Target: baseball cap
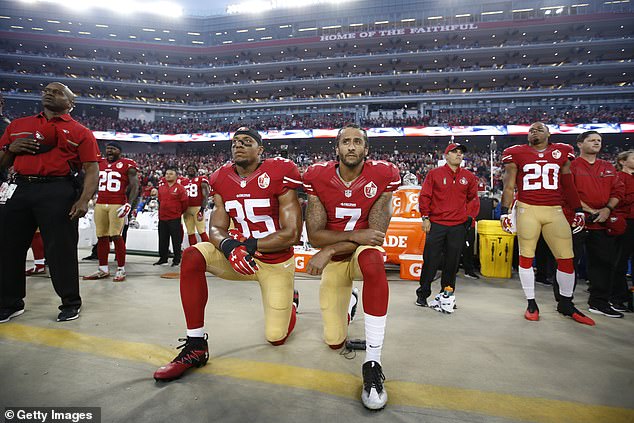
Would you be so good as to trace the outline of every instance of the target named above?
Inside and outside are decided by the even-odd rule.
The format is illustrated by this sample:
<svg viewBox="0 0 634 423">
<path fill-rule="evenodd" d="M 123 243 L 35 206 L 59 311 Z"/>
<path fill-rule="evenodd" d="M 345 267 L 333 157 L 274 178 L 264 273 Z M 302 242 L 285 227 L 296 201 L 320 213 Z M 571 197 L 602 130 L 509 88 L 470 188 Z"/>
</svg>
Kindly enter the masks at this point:
<svg viewBox="0 0 634 423">
<path fill-rule="evenodd" d="M 467 152 L 467 150 L 466 146 L 463 145 L 458 143 L 450 143 L 446 148 L 444 152 L 444 154 L 446 154 L 451 151 L 457 149 L 463 150 L 462 151 L 463 153 Z"/>
<path fill-rule="evenodd" d="M 262 139 L 258 131 L 257 130 L 246 127 L 239 127 L 235 132 L 233 135 L 234 139 L 236 135 L 247 135 L 251 137 L 260 145 L 262 145 Z"/>
</svg>

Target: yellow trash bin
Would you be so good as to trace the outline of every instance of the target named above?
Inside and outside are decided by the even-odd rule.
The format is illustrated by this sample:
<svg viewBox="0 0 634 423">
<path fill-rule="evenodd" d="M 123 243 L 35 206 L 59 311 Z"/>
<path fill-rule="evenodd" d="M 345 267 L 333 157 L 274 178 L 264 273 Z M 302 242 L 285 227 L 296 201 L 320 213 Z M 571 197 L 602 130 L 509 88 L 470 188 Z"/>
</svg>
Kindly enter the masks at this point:
<svg viewBox="0 0 634 423">
<path fill-rule="evenodd" d="M 486 277 L 499 278 L 510 278 L 512 269 L 513 246 L 515 235 L 504 232 L 501 227 L 500 221 L 496 220 L 481 220 L 477 222 L 477 231 L 479 235 L 479 253 L 482 275 Z"/>
</svg>

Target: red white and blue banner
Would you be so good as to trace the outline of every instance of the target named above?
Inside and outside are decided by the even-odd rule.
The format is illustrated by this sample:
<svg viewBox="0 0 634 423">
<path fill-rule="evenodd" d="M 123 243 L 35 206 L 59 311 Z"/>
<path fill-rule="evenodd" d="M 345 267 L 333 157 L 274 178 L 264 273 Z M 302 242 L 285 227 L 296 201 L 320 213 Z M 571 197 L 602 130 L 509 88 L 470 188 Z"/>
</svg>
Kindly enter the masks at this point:
<svg viewBox="0 0 634 423">
<path fill-rule="evenodd" d="M 488 136 L 527 135 L 530 125 L 521 125 L 495 126 L 479 125 L 479 126 L 401 127 L 367 128 L 368 138 L 419 137 L 472 136 Z M 229 141 L 234 133 L 222 132 L 187 134 L 153 134 L 131 133 L 108 131 L 92 131 L 98 140 L 111 141 L 111 140 L 153 143 L 169 143 Z M 575 135 L 591 130 L 604 134 L 634 133 L 634 122 L 628 123 L 604 123 L 547 125 L 552 135 Z M 278 130 L 258 131 L 264 140 L 274 140 L 324 138 L 336 138 L 339 129 L 294 129 L 290 130 Z"/>
</svg>

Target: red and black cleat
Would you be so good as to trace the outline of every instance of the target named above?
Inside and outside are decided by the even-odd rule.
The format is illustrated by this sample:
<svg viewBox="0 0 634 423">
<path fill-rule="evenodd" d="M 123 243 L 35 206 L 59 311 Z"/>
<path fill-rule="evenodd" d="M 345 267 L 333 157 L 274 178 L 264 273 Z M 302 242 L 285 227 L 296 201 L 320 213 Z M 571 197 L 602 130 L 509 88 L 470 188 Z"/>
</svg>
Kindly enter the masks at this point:
<svg viewBox="0 0 634 423">
<path fill-rule="evenodd" d="M 528 305 L 524 315 L 525 319 L 531 321 L 538 321 L 539 319 L 539 309 L 534 299 L 530 300 L 528 300 Z"/>
<path fill-rule="evenodd" d="M 209 356 L 207 338 L 206 333 L 204 338 L 196 338 L 188 337 L 185 339 L 180 337 L 179 341 L 184 341 L 185 343 L 177 347 L 177 349 L 183 348 L 179 355 L 168 364 L 159 368 L 154 374 L 155 381 L 170 381 L 181 377 L 185 371 L 193 367 L 202 367 L 207 363 Z"/>
<path fill-rule="evenodd" d="M 565 316 L 570 317 L 575 321 L 579 323 L 591 326 L 595 326 L 594 320 L 586 316 L 576 308 L 572 302 L 571 298 L 563 297 L 562 296 L 557 306 L 557 311 L 561 314 Z"/>
<path fill-rule="evenodd" d="M 295 306 L 295 313 L 298 313 L 299 305 L 299 293 L 297 289 L 294 289 L 293 299 L 292 301 Z"/>
</svg>

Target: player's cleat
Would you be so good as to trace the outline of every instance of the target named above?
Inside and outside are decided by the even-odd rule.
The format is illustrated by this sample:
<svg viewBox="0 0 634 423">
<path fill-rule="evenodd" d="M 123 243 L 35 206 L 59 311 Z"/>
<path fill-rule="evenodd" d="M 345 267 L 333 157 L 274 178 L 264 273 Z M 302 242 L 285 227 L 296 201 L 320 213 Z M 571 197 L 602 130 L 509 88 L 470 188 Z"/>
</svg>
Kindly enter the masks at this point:
<svg viewBox="0 0 634 423">
<path fill-rule="evenodd" d="M 167 260 L 159 259 L 157 262 L 153 263 L 154 266 L 159 265 L 167 264 L 168 262 Z"/>
<path fill-rule="evenodd" d="M 62 322 L 74 320 L 78 318 L 79 317 L 80 309 L 79 307 L 72 307 L 61 310 L 57 318 L 57 322 Z"/>
<path fill-rule="evenodd" d="M 35 265 L 35 266 L 25 271 L 25 276 L 40 276 L 45 274 L 46 270 L 45 265 Z"/>
<path fill-rule="evenodd" d="M 364 363 L 362 368 L 363 378 L 363 388 L 361 397 L 364 406 L 369 409 L 374 410 L 379 410 L 385 407 L 388 397 L 387 392 L 384 387 L 385 376 L 382 371 L 381 365 L 375 361 L 369 361 Z"/>
<path fill-rule="evenodd" d="M 528 305 L 524 315 L 525 319 L 531 321 L 538 321 L 539 319 L 539 309 L 535 300 L 531 299 L 532 300 L 528 300 Z"/>
<path fill-rule="evenodd" d="M 113 282 L 122 282 L 126 280 L 126 272 L 123 270 L 117 270 L 117 271 L 113 279 Z"/>
<path fill-rule="evenodd" d="M 8 322 L 11 319 L 20 315 L 24 313 L 24 306 L 22 305 L 23 306 L 8 308 L 4 308 L 0 309 L 0 323 Z"/>
<path fill-rule="evenodd" d="M 178 346 L 177 349 L 182 348 L 182 351 L 168 364 L 159 368 L 154 374 L 155 381 L 169 381 L 180 378 L 186 370 L 195 367 L 202 367 L 207 363 L 209 356 L 207 338 L 207 334 L 202 338 L 198 338 L 188 337 L 179 339 L 180 342 L 184 342 L 184 344 Z"/>
<path fill-rule="evenodd" d="M 110 277 L 110 273 L 109 272 L 105 272 L 101 270 L 99 270 L 94 273 L 89 275 L 83 276 L 82 280 L 97 280 L 106 278 Z"/>
<path fill-rule="evenodd" d="M 566 297 L 562 297 L 557 306 L 557 311 L 561 314 L 565 316 L 570 317 L 578 323 L 585 324 L 590 326 L 594 326 L 595 324 L 594 320 L 586 316 L 577 309 L 572 302 L 571 298 Z"/>
<path fill-rule="evenodd" d="M 87 260 L 85 261 L 92 260 L 98 260 L 98 259 L 97 255 L 91 254 L 90 255 L 83 258 L 81 259 L 83 260 Z"/>
<path fill-rule="evenodd" d="M 292 301 L 295 306 L 295 312 L 298 313 L 299 303 L 299 293 L 297 289 L 294 289 L 293 298 L 293 300 Z"/>
<path fill-rule="evenodd" d="M 354 287 L 351 294 L 354 297 L 355 301 L 355 302 L 350 312 L 350 321 L 353 321 L 354 318 L 357 310 L 358 301 L 358 292 L 359 292 L 358 288 Z"/>
<path fill-rule="evenodd" d="M 479 280 L 480 278 L 475 272 L 467 273 L 465 271 L 465 278 L 470 279 Z"/>
</svg>

